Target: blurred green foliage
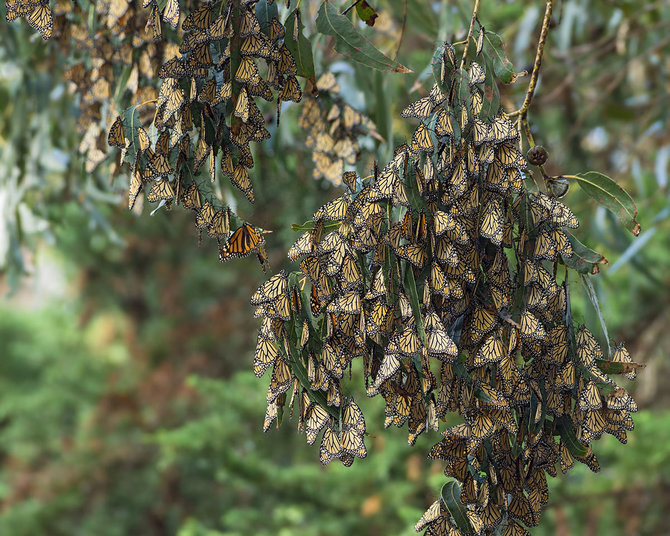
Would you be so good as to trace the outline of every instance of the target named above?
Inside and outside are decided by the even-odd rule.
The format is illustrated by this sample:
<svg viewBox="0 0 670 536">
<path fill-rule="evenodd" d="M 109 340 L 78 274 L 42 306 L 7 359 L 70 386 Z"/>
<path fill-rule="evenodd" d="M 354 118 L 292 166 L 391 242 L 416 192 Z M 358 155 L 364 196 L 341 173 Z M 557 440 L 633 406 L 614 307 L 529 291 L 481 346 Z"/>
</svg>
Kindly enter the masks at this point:
<svg viewBox="0 0 670 536">
<path fill-rule="evenodd" d="M 248 298 L 263 277 L 252 259 L 220 267 L 213 242 L 205 240 L 201 248 L 189 217 L 181 212 L 134 215 L 122 210 L 126 178 L 83 174 L 74 123 L 77 107 L 60 80 L 64 61 L 40 42 L 24 24 L 7 24 L 0 8 L 0 270 L 15 295 L 0 307 L 0 534 L 214 536 L 240 534 L 333 534 L 406 535 L 444 482 L 441 465 L 426 461 L 422 454 L 435 437 L 424 437 L 410 449 L 401 431 L 373 429 L 369 457 L 351 468 L 319 466 L 317 449 L 306 446 L 288 419 L 282 429 L 261 434 L 265 388 L 251 374 L 254 330 Z M 551 504 L 534 534 L 663 534 L 670 520 L 670 417 L 667 375 L 670 239 L 668 93 L 670 7 L 663 2 L 584 2 L 559 1 L 558 24 L 550 37 L 543 73 L 530 116 L 536 141 L 549 149 L 549 173 L 575 173 L 596 168 L 613 177 L 637 200 L 643 233 L 636 239 L 578 191 L 571 190 L 566 200 L 583 223 L 576 235 L 611 261 L 594 280 L 611 334 L 624 338 L 636 360 L 649 363 L 636 394 L 642 408 L 626 448 L 608 437 L 596 447 L 603 469 L 598 476 L 579 466 L 565 478 L 552 480 Z M 397 60 L 415 71 L 405 76 L 367 71 L 320 47 L 315 52 L 318 73 L 327 64 L 337 73 L 346 98 L 366 110 L 387 143 L 366 143 L 359 167 L 368 175 L 373 156 L 386 161 L 392 146 L 408 136 L 398 114 L 413 99 L 412 87 L 426 79 L 435 41 L 462 33 L 470 3 L 444 0 L 432 13 L 429 3 L 411 3 Z M 272 269 L 282 267 L 287 246 L 296 238 L 289 224 L 304 221 L 335 191 L 311 178 L 311 158 L 297 124 L 300 106 L 289 106 L 273 139 L 257 151 L 256 222 L 275 232 L 268 241 Z M 482 2 L 481 23 L 504 36 L 517 71 L 531 66 L 541 7 L 536 1 Z M 367 35 L 393 58 L 398 33 L 366 29 Z M 527 77 L 500 90 L 508 110 L 519 104 Z M 403 1 L 389 0 L 373 7 L 392 14 L 396 30 L 401 26 Z M 594 325 L 590 303 L 576 290 L 573 307 Z M 372 401 L 358 400 L 371 415 L 384 410 Z M 312 35 L 314 18 L 303 14 L 306 35 Z M 56 292 L 44 283 L 64 278 Z M 318 8 L 318 2 L 303 2 L 306 11 Z"/>
</svg>

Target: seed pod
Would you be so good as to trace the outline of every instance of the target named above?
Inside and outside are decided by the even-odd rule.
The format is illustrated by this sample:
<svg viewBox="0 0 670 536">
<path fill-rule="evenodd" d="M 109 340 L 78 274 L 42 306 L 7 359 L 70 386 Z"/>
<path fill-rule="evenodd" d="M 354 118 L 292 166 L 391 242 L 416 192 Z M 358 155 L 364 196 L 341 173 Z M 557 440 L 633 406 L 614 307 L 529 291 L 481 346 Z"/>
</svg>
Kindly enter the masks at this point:
<svg viewBox="0 0 670 536">
<path fill-rule="evenodd" d="M 537 145 L 531 148 L 530 148 L 527 154 L 527 160 L 530 164 L 535 165 L 542 165 L 546 162 L 548 158 L 548 154 L 545 148 L 541 145 Z"/>
</svg>

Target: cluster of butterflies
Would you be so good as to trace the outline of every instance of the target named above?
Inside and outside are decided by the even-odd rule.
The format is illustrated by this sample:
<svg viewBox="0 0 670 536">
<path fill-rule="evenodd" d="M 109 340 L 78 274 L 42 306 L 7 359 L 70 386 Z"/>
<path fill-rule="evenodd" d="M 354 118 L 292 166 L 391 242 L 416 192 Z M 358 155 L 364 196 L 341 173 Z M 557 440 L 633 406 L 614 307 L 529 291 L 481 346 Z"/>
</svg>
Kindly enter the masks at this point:
<svg viewBox="0 0 670 536">
<path fill-rule="evenodd" d="M 364 446 L 365 422 L 357 405 L 344 395 L 341 383 L 356 360 L 361 364 L 368 396 L 382 395 L 386 404 L 384 425 L 407 426 L 410 445 L 427 429 L 439 430 L 442 422 L 450 422 L 428 456 L 445 461 L 445 475 L 460 482 L 460 502 L 466 514 L 467 531 L 440 499 L 423 515 L 416 528 L 430 534 L 528 534 L 526 527 L 536 526 L 548 496 L 547 477 L 569 469 L 577 459 L 597 472 L 600 466 L 589 444 L 607 432 L 624 443 L 637 407 L 630 395 L 605 372 L 633 374 L 638 366 L 621 344 L 606 356 L 587 327 L 573 325 L 569 301 L 569 273 L 564 261 L 572 255 L 570 230 L 579 225 L 572 211 L 555 197 L 533 188 L 519 142 L 519 133 L 503 113 L 483 115 L 485 71 L 478 63 L 479 46 L 466 71 L 458 68 L 454 49 L 448 44 L 442 48 L 442 77 L 425 97 L 407 107 L 401 115 L 421 121 L 410 142 L 397 148 L 392 162 L 363 181 L 353 172 L 342 173 L 349 192 L 320 208 L 312 217 L 312 229 L 303 233 L 289 251 L 289 258 L 300 263 L 300 271 L 276 274 L 261 286 L 250 301 L 262 319 L 253 366 L 257 377 L 271 369 L 265 430 L 299 402 L 299 425 L 311 445 L 323 429 L 319 458 L 324 464 L 338 458 L 346 465 L 367 454 Z"/>
<path fill-rule="evenodd" d="M 277 95 L 277 118 L 283 101 L 301 101 L 302 91 L 296 77 L 297 65 L 284 41 L 285 29 L 275 16 L 262 27 L 256 15 L 254 2 L 246 2 L 237 9 L 232 1 L 224 1 L 219 5 L 205 3 L 190 13 L 182 22 L 181 29 L 184 33 L 178 54 L 162 64 L 157 75 L 163 79 L 157 99 L 157 108 L 153 123 L 156 128 L 155 146 L 151 148 L 151 137 L 143 127 L 131 125 L 129 118 L 117 117 L 109 132 L 108 143 L 123 149 L 123 160 L 130 164 L 129 208 L 133 205 L 142 187 L 147 189 L 147 200 L 168 205 L 184 196 L 184 205 L 195 211 L 197 227 L 218 241 L 221 261 L 256 254 L 264 267 L 266 258 L 262 231 L 240 221 L 222 201 L 221 188 L 216 182 L 217 168 L 251 203 L 255 200 L 249 170 L 255 165 L 249 142 L 262 142 L 270 137 L 265 117 L 256 103 L 256 96 L 270 102 Z M 231 219 L 237 221 L 235 231 L 230 226 Z M 130 137 L 125 136 L 125 128 L 131 128 Z"/>
<path fill-rule="evenodd" d="M 358 137 L 366 133 L 376 135 L 375 127 L 371 120 L 348 104 L 339 93 L 340 89 L 335 75 L 331 72 L 326 72 L 317 81 L 318 98 L 307 93 L 298 125 L 308 132 L 305 144 L 312 149 L 312 157 L 314 165 L 313 174 L 315 179 L 324 178 L 340 187 L 345 166 L 355 164 L 359 151 Z"/>
<path fill-rule="evenodd" d="M 272 2 L 264 3 L 263 16 L 256 16 L 256 1 L 245 2 L 237 9 L 231 0 L 199 3 L 186 17 L 177 0 L 170 0 L 161 8 L 155 0 L 145 0 L 137 5 L 123 0 L 106 0 L 96 3 L 95 24 L 89 26 L 90 18 L 75 2 L 59 0 L 55 4 L 7 0 L 8 20 L 23 17 L 47 39 L 53 37 L 64 47 L 85 59 L 74 63 L 65 74 L 80 97 L 80 152 L 86 154 L 86 171 L 93 172 L 106 157 L 105 133 L 100 126 L 110 116 L 107 144 L 122 149 L 121 166 L 111 163 L 111 172 L 117 175 L 123 166 L 130 169 L 129 208 L 134 206 L 142 190 L 146 190 L 148 201 L 168 206 L 183 201 L 196 213 L 196 226 L 218 240 L 221 261 L 256 253 L 265 268 L 263 231 L 239 220 L 224 203 L 220 184 L 214 184 L 218 166 L 223 175 L 253 203 L 254 194 L 249 172 L 254 164 L 249 142 L 260 142 L 270 137 L 266 119 L 257 104 L 256 96 L 270 102 L 276 95 L 278 120 L 282 101 L 301 101 L 302 91 L 297 79 L 297 65 L 284 40 L 286 30 L 278 18 Z M 127 101 L 130 94 L 137 103 L 120 115 L 116 106 Z M 179 31 L 168 35 L 170 42 L 166 42 L 163 22 Z M 156 79 L 162 79 L 160 90 L 154 87 Z M 182 8 L 190 9 L 190 2 L 182 2 Z"/>
<path fill-rule="evenodd" d="M 145 23 L 142 6 L 122 0 L 109 0 L 96 3 L 96 23 L 90 26 L 90 14 L 78 4 L 69 0 L 58 0 L 50 7 L 49 2 L 27 2 L 7 0 L 7 17 L 10 21 L 21 15 L 35 28 L 39 30 L 45 40 L 51 38 L 57 42 L 62 52 L 74 58 L 65 74 L 65 78 L 79 97 L 80 114 L 78 120 L 78 130 L 82 137 L 79 149 L 81 153 L 86 155 L 86 172 L 92 173 L 107 156 L 104 132 L 100 125 L 105 123 L 107 118 L 116 115 L 116 95 L 119 103 L 128 102 L 131 96 L 140 100 L 151 101 L 159 95 L 153 85 L 163 60 L 178 53 L 178 47 L 173 44 L 156 41 L 156 37 Z M 117 88 L 116 81 L 123 77 L 123 88 Z"/>
</svg>

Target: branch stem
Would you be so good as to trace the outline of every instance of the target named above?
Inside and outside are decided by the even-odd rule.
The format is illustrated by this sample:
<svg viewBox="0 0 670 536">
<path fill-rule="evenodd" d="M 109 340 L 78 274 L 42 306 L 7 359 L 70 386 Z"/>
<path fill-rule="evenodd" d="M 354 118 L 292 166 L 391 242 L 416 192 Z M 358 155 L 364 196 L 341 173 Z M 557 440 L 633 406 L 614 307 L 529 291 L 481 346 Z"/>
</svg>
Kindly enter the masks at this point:
<svg viewBox="0 0 670 536">
<path fill-rule="evenodd" d="M 460 69 L 463 69 L 466 59 L 469 48 L 470 41 L 472 38 L 475 23 L 477 19 L 478 12 L 479 10 L 480 0 L 475 0 L 473 10 L 472 16 L 467 36 L 465 40 L 465 46 L 460 64 Z M 554 1 L 550 0 L 548 1 Z"/>
<path fill-rule="evenodd" d="M 509 118 L 526 115 L 534 95 L 538 80 L 546 41 L 550 27 L 550 22 L 553 8 L 554 0 L 547 0 L 546 5 L 545 12 L 540 35 L 530 82 L 525 97 L 522 107 L 518 110 L 507 114 Z"/>
</svg>

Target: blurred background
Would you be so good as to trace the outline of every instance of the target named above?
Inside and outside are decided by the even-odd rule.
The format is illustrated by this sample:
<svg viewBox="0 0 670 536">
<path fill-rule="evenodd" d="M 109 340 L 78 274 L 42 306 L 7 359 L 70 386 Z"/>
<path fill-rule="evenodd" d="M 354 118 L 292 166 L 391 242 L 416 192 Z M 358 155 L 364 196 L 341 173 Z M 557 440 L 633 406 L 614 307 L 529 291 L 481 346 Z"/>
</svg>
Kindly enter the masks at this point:
<svg viewBox="0 0 670 536">
<path fill-rule="evenodd" d="M 290 419 L 279 429 L 262 434 L 267 378 L 257 381 L 251 370 L 257 325 L 247 300 L 265 277 L 254 258 L 220 265 L 214 241 L 199 240 L 190 215 L 179 209 L 126 211 L 127 176 L 110 174 L 113 162 L 86 174 L 75 123 L 80 103 L 61 78 L 69 61 L 22 22 L 7 24 L 0 5 L 0 385 L 0 535 L 193 536 L 256 535 L 407 535 L 445 482 L 441 464 L 425 458 L 438 433 L 425 433 L 414 447 L 407 447 L 405 430 L 383 429 L 383 406 L 358 394 L 368 418 L 368 457 L 347 470 L 338 463 L 322 469 L 316 448 L 307 446 Z M 557 0 L 541 81 L 529 115 L 536 141 L 548 149 L 550 174 L 598 170 L 611 176 L 635 198 L 643 231 L 636 239 L 611 216 L 574 188 L 565 198 L 582 223 L 575 235 L 610 261 L 594 279 L 611 340 L 624 341 L 635 360 L 648 366 L 628 388 L 641 406 L 626 447 L 608 435 L 594 446 L 603 470 L 595 476 L 583 465 L 550 482 L 550 503 L 533 535 L 667 535 L 670 522 L 670 198 L 668 183 L 670 152 L 670 7 L 667 2 Z M 317 74 L 328 68 L 336 72 L 343 96 L 371 118 L 384 141 L 362 137 L 358 169 L 367 176 L 376 157 L 382 161 L 411 133 L 413 125 L 399 117 L 400 110 L 430 89 L 429 64 L 436 41 L 461 35 L 471 12 L 470 1 L 409 2 L 403 31 L 404 1 L 379 1 L 377 26 L 365 30 L 380 49 L 415 71 L 410 75 L 370 72 L 331 52 L 322 36 L 316 44 Z M 300 105 L 285 108 L 281 125 L 265 145 L 256 146 L 254 222 L 274 231 L 267 239 L 272 272 L 290 266 L 284 254 L 297 235 L 289 229 L 343 190 L 312 175 L 311 155 L 298 124 Z M 482 2 L 481 21 L 487 29 L 502 34 L 517 72 L 531 68 L 544 5 L 537 1 Z M 592 307 L 575 283 L 572 300 L 577 319 L 599 326 Z M 523 76 L 516 85 L 501 88 L 506 111 L 520 105 L 528 78 Z M 318 2 L 304 2 L 303 20 L 310 36 Z M 252 208 L 240 201 L 238 213 L 250 217 Z"/>
</svg>

